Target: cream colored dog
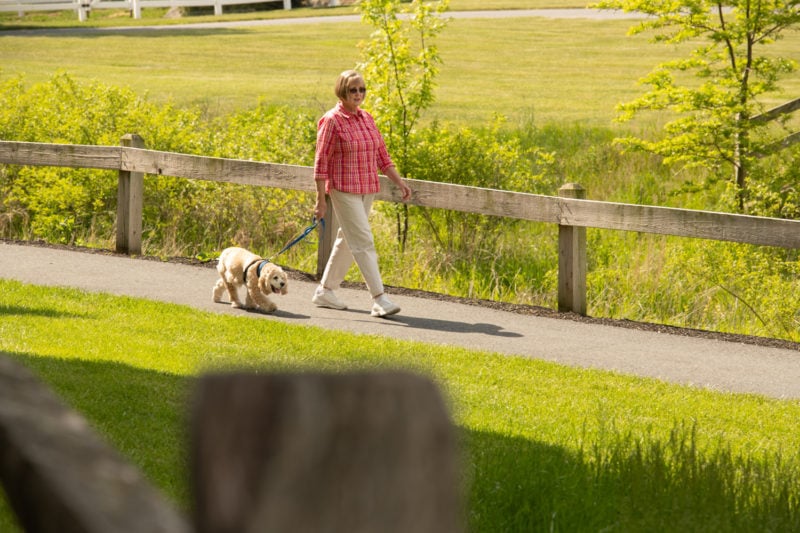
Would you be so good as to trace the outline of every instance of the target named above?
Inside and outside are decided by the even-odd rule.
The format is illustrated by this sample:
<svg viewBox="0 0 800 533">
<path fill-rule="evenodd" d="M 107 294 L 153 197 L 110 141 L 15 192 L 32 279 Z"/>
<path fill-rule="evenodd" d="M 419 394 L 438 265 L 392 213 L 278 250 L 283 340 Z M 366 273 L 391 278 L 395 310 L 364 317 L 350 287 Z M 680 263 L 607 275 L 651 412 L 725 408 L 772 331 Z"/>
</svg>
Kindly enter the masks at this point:
<svg viewBox="0 0 800 533">
<path fill-rule="evenodd" d="M 227 291 L 233 308 L 258 309 L 268 313 L 277 310 L 277 305 L 268 298 L 269 294 L 275 293 L 286 294 L 287 290 L 288 278 L 282 268 L 245 249 L 237 247 L 231 247 L 223 250 L 219 257 L 217 268 L 221 278 L 216 282 L 212 293 L 214 302 L 221 302 L 223 290 Z M 243 284 L 248 289 L 244 305 L 240 301 L 238 290 Z"/>
</svg>

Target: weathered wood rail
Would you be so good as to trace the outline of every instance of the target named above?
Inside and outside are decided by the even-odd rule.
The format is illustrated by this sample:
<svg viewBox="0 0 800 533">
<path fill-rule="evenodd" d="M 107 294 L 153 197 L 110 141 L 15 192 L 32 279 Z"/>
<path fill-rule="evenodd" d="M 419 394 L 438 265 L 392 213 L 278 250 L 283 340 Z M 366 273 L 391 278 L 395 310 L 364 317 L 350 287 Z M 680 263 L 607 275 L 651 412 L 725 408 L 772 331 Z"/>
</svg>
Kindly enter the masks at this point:
<svg viewBox="0 0 800 533">
<path fill-rule="evenodd" d="M 463 530 L 459 488 L 455 431 L 437 387 L 428 378 L 400 372 L 367 372 L 351 374 L 220 374 L 198 378 L 190 412 L 189 473 L 192 497 L 191 518 L 183 515 L 152 486 L 140 472 L 92 430 L 89 423 L 12 358 L 0 353 L 0 479 L 21 527 L 29 533 L 154 533 L 313 532 L 348 533 L 355 531 L 437 533 L 455 533 Z"/>
<path fill-rule="evenodd" d="M 750 118 L 750 123 L 759 124 L 770 122 L 778 119 L 784 115 L 800 110 L 800 97 L 768 110 L 761 114 Z M 778 140 L 767 146 L 763 153 L 757 155 L 757 157 L 762 158 L 794 145 L 800 141 L 800 131 L 789 134 L 782 139 Z"/>
<path fill-rule="evenodd" d="M 586 314 L 586 227 L 649 233 L 796 249 L 800 248 L 800 221 L 684 209 L 585 200 L 585 192 L 579 185 L 566 184 L 557 197 L 415 180 L 408 180 L 414 192 L 408 204 L 556 224 L 559 228 L 559 310 Z M 143 139 L 136 135 L 126 135 L 119 146 L 98 146 L 0 141 L 0 163 L 105 169 L 119 172 L 119 189 L 117 213 L 117 252 L 132 254 L 141 254 L 142 196 L 144 175 L 160 175 L 315 192 L 311 167 L 190 155 L 144 149 Z M 335 218 L 321 234 L 317 274 L 321 273 L 328 256 L 335 229 Z M 378 200 L 400 202 L 399 192 L 382 176 L 383 188 Z"/>
</svg>

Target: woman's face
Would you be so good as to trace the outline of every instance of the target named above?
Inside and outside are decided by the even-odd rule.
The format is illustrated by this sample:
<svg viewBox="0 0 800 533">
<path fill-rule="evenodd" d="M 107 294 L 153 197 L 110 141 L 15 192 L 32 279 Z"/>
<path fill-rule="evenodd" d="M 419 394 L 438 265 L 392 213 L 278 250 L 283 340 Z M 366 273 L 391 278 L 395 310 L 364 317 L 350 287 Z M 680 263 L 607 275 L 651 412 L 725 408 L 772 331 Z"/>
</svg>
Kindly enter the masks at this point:
<svg viewBox="0 0 800 533">
<path fill-rule="evenodd" d="M 364 80 L 357 76 L 349 81 L 346 94 L 343 103 L 346 108 L 351 111 L 355 111 L 363 102 L 365 98 L 366 88 Z"/>
</svg>

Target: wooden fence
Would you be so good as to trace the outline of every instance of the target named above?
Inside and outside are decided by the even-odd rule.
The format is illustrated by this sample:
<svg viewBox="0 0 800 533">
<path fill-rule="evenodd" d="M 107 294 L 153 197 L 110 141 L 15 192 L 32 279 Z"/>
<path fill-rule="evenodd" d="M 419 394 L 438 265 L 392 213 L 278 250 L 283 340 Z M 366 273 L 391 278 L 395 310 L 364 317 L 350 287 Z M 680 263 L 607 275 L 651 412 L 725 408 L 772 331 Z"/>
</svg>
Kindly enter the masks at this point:
<svg viewBox="0 0 800 533">
<path fill-rule="evenodd" d="M 408 179 L 414 193 L 408 204 L 556 224 L 559 228 L 559 259 L 558 310 L 586 314 L 586 280 L 587 268 L 586 227 L 736 242 L 796 249 L 800 248 L 800 221 L 682 209 L 587 200 L 583 188 L 575 184 L 567 184 L 561 188 L 557 197 Z M 0 141 L 0 163 L 104 169 L 119 171 L 116 252 L 131 254 L 141 254 L 143 186 L 144 175 L 161 175 L 314 192 L 313 169 L 309 167 L 190 155 L 144 149 L 144 141 L 137 134 L 123 136 L 121 146 L 99 146 Z M 317 275 L 321 273 L 330 251 L 335 229 L 335 213 L 331 213 L 319 240 Z M 378 196 L 378 200 L 401 202 L 399 192 L 386 177 L 382 177 L 382 191 Z"/>
<path fill-rule="evenodd" d="M 762 124 L 776 120 L 785 115 L 800 110 L 800 97 L 768 110 L 761 114 L 750 118 L 750 122 L 756 124 Z M 800 131 L 790 134 L 766 147 L 763 154 L 757 154 L 757 157 L 762 158 L 773 154 L 778 151 L 782 150 L 800 142 Z"/>
<path fill-rule="evenodd" d="M 191 521 L 155 489 L 139 471 L 95 433 L 85 419 L 66 405 L 22 365 L 0 353 L 0 481 L 22 528 L 29 533 L 175 533 L 292 532 L 296 533 L 372 531 L 386 533 L 455 533 L 462 530 L 455 431 L 438 388 L 428 378 L 400 372 L 369 372 L 342 374 L 218 374 L 198 378 L 190 406 L 188 451 L 191 498 Z"/>
<path fill-rule="evenodd" d="M 223 6 L 272 2 L 282 2 L 284 10 L 291 10 L 291 0 L 0 0 L 0 11 L 17 12 L 19 16 L 23 16 L 26 12 L 37 11 L 47 11 L 72 10 L 76 11 L 80 21 L 87 21 L 92 9 L 122 9 L 131 11 L 132 17 L 136 19 L 141 19 L 141 8 L 186 7 L 196 7 L 209 6 L 214 8 L 214 16 L 223 15 Z"/>
</svg>

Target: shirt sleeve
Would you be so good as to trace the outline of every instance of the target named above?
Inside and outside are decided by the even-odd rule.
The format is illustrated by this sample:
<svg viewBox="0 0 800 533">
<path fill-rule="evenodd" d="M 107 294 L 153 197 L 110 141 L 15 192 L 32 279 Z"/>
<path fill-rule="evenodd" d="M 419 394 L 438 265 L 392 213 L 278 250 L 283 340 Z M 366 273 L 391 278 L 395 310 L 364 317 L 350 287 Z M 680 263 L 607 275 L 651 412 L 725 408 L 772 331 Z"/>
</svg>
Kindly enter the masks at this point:
<svg viewBox="0 0 800 533">
<path fill-rule="evenodd" d="M 376 133 L 376 136 L 379 141 L 376 160 L 378 168 L 383 174 L 387 169 L 395 165 L 394 164 L 387 149 L 385 141 L 372 116 L 368 114 L 369 119 L 372 123 L 372 127 Z"/>
<path fill-rule="evenodd" d="M 325 181 L 329 179 L 329 164 L 334 147 L 333 140 L 335 129 L 335 121 L 327 113 L 319 120 L 317 128 L 317 136 L 315 152 L 314 177 L 315 181 Z"/>
</svg>

